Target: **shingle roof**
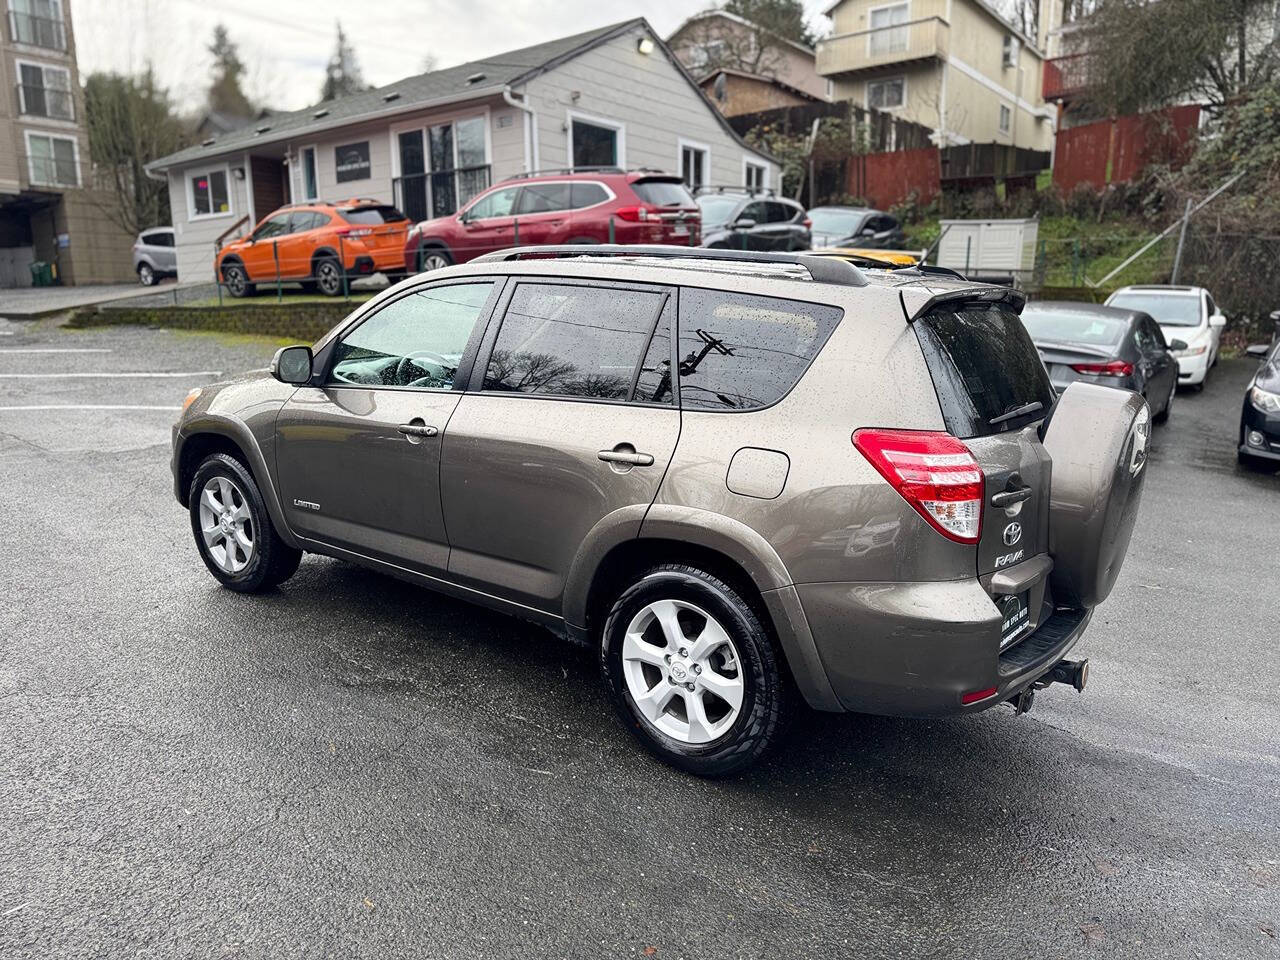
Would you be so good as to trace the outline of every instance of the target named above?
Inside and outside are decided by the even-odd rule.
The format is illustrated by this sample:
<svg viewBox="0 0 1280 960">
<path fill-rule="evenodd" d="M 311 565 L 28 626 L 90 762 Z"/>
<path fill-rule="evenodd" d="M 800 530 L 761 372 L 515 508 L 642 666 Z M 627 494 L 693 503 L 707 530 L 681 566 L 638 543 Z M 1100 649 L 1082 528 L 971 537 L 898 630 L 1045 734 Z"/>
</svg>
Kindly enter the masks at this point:
<svg viewBox="0 0 1280 960">
<path fill-rule="evenodd" d="M 616 24 L 404 79 L 373 90 L 319 103 L 297 111 L 277 113 L 261 121 L 216 137 L 213 142 L 189 147 L 147 164 L 149 170 L 161 170 L 196 159 L 249 148 L 255 145 L 288 139 L 295 134 L 323 125 L 329 127 L 384 113 L 400 112 L 437 101 L 493 94 L 505 86 L 515 84 L 638 24 L 645 24 L 642 17 Z M 320 117 L 315 116 L 320 111 L 328 111 Z"/>
</svg>

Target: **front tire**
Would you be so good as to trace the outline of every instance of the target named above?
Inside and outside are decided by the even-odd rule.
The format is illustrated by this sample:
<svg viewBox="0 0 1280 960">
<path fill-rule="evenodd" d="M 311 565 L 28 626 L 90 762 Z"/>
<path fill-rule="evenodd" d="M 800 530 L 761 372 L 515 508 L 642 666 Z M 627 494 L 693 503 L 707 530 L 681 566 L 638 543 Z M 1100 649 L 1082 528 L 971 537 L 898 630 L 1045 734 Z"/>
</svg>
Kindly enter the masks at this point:
<svg viewBox="0 0 1280 960">
<path fill-rule="evenodd" d="M 699 568 L 683 565 L 663 565 L 647 571 L 622 592 L 612 606 L 601 635 L 600 671 L 620 718 L 647 749 L 667 763 L 699 776 L 724 776 L 746 768 L 765 756 L 779 741 L 791 712 L 791 692 L 782 659 L 755 609 L 728 583 Z"/>
<path fill-rule="evenodd" d="M 224 283 L 228 291 L 233 297 L 242 298 L 253 294 L 255 288 L 248 281 L 247 273 L 243 265 L 236 263 L 230 263 L 223 267 L 222 274 Z"/>
<path fill-rule="evenodd" d="M 284 542 L 274 529 L 259 487 L 246 467 L 233 457 L 219 453 L 207 457 L 196 472 L 188 492 L 189 513 L 193 535 L 202 559 L 212 575 L 230 590 L 247 593 L 262 591 L 283 583 L 298 570 L 302 552 Z"/>
<path fill-rule="evenodd" d="M 146 287 L 154 286 L 157 282 L 157 276 L 153 268 L 148 263 L 143 263 L 139 265 L 137 270 L 140 284 Z"/>
<path fill-rule="evenodd" d="M 449 253 L 440 247 L 427 247 L 420 251 L 419 258 L 420 272 L 428 272 L 444 268 L 452 265 L 453 261 Z"/>
</svg>

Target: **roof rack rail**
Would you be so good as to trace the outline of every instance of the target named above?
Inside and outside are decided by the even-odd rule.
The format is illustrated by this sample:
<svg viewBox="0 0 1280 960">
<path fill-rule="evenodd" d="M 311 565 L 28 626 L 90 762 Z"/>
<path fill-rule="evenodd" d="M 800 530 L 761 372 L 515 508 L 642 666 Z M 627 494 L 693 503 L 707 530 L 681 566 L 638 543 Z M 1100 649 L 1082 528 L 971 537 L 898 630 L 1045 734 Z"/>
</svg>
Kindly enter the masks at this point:
<svg viewBox="0 0 1280 960">
<path fill-rule="evenodd" d="M 711 193 L 723 194 L 727 192 L 736 193 L 743 193 L 751 195 L 776 196 L 778 192 L 772 187 L 755 187 L 739 184 L 703 184 L 693 190 L 695 196 Z"/>
<path fill-rule="evenodd" d="M 515 173 L 505 178 L 503 182 L 543 176 L 568 176 L 576 174 L 604 173 L 609 174 L 642 173 L 665 174 L 668 172 L 657 168 L 641 167 L 625 168 L 614 165 L 605 165 L 601 166 L 586 166 L 551 168 Z"/>
<path fill-rule="evenodd" d="M 866 286 L 869 282 L 858 268 L 843 260 L 792 253 L 715 249 L 669 245 L 569 244 L 509 248 L 480 256 L 470 262 L 510 262 L 526 257 L 648 257 L 670 259 L 694 259 L 726 262 L 797 265 L 806 269 L 812 281 L 858 287 Z"/>
</svg>

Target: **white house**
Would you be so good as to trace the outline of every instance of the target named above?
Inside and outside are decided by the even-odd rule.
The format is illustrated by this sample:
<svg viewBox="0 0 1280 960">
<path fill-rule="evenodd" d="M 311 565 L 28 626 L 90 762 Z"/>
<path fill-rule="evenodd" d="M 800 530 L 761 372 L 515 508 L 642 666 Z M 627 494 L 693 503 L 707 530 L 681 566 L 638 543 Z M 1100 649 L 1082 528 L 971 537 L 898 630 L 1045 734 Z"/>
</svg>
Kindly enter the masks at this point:
<svg viewBox="0 0 1280 960">
<path fill-rule="evenodd" d="M 220 135 L 149 164 L 148 172 L 168 179 L 180 277 L 184 280 L 212 279 L 215 250 L 221 236 L 237 236 L 284 203 L 364 197 L 394 203 L 414 220 L 450 214 L 489 184 L 530 170 L 609 165 L 678 171 L 701 170 L 713 184 L 777 184 L 780 170 L 775 158 L 746 146 L 643 17 L 607 27 L 398 81 L 382 88 L 266 118 L 246 128 Z"/>
</svg>

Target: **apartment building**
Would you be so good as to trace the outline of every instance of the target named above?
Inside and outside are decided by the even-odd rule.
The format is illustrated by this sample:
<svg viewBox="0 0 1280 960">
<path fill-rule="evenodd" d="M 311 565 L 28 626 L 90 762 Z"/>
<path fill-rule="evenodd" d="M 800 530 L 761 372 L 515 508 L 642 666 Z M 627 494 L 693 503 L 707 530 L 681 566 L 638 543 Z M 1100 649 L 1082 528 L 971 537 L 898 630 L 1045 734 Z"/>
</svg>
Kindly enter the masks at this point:
<svg viewBox="0 0 1280 960">
<path fill-rule="evenodd" d="M 1003 18 L 986 0 L 839 0 L 824 12 L 833 22 L 832 34 L 817 44 L 817 72 L 834 83 L 834 99 L 854 101 L 933 128 L 938 145 L 991 142 L 1035 150 L 1052 149 L 1056 109 L 1042 98 L 1043 67 L 1049 35 L 1062 23 L 1062 0 L 1043 0 L 1038 36 L 1029 36 Z"/>
<path fill-rule="evenodd" d="M 107 214 L 107 198 L 92 191 L 89 152 L 68 0 L 6 0 L 4 33 L 0 43 L 0 70 L 8 80 L 9 95 L 0 97 L 0 287 L 29 286 L 32 281 L 30 265 L 34 260 L 49 263 L 61 283 L 99 283 L 132 279 L 130 248 L 132 240 Z"/>
</svg>

